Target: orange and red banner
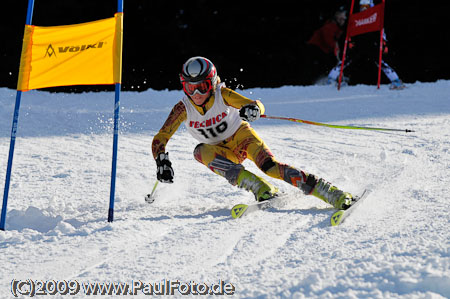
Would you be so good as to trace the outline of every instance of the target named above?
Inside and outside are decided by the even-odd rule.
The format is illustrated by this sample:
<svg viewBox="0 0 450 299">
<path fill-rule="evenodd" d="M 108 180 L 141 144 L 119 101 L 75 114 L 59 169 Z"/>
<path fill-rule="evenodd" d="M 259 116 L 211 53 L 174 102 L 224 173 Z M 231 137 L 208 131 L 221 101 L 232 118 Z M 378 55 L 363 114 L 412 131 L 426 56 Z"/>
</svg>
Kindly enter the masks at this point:
<svg viewBox="0 0 450 299">
<path fill-rule="evenodd" d="M 30 25 L 25 25 L 25 30 L 21 57 L 17 90 L 24 91 L 47 87 L 75 85 L 110 84 L 121 83 L 122 57 L 123 13 L 116 13 L 115 17 L 86 23 L 71 25 L 45 27 Z"/>
<path fill-rule="evenodd" d="M 355 14 L 351 14 L 349 18 L 348 27 L 348 36 L 350 37 L 358 35 L 369 32 L 378 31 L 382 31 L 384 24 L 384 2 L 381 3 L 363 11 Z"/>
</svg>

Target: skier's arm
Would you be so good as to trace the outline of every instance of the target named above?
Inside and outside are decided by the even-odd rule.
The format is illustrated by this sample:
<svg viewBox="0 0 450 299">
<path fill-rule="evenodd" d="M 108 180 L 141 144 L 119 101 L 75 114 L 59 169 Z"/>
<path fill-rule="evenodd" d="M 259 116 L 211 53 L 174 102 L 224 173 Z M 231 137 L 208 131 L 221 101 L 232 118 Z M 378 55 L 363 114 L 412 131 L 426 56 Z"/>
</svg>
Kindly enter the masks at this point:
<svg viewBox="0 0 450 299">
<path fill-rule="evenodd" d="M 248 105 L 253 104 L 258 106 L 261 114 L 264 114 L 265 110 L 265 108 L 263 104 L 258 100 L 253 100 L 249 99 L 238 93 L 226 87 L 221 89 L 222 96 L 227 104 L 237 109 L 241 109 L 244 106 Z"/>
<path fill-rule="evenodd" d="M 166 153 L 165 148 L 169 140 L 176 131 L 182 122 L 186 120 L 187 116 L 185 106 L 181 101 L 175 105 L 172 110 L 164 124 L 157 134 L 154 136 L 152 144 L 152 150 L 153 156 L 156 160 L 160 153 Z"/>
</svg>

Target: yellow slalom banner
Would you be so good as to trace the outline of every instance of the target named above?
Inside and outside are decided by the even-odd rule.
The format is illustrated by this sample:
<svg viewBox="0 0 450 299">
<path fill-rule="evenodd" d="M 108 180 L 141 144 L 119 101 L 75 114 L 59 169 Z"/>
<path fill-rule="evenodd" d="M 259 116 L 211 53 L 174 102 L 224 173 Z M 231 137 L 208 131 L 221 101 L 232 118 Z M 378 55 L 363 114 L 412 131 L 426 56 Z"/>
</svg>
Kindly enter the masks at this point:
<svg viewBox="0 0 450 299">
<path fill-rule="evenodd" d="M 26 25 L 25 30 L 21 58 L 17 90 L 24 91 L 41 88 L 58 86 L 77 85 L 112 84 L 121 83 L 122 61 L 122 43 L 123 13 L 116 13 L 115 17 L 86 23 L 71 25 L 45 27 L 41 26 Z"/>
</svg>

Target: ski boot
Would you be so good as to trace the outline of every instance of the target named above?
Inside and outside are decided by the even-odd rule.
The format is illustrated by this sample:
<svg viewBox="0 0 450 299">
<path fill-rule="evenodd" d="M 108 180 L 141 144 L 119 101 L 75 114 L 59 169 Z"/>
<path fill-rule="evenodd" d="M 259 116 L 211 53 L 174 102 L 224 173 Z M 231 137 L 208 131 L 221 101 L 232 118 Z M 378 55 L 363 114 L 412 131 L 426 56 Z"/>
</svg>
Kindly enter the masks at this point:
<svg viewBox="0 0 450 299">
<path fill-rule="evenodd" d="M 390 86 L 389 89 L 394 90 L 400 90 L 405 88 L 405 86 L 401 80 L 399 79 L 397 79 L 392 81 Z"/>
<path fill-rule="evenodd" d="M 244 188 L 248 191 L 252 191 L 255 196 L 256 201 L 260 202 L 268 200 L 277 196 L 278 189 L 262 178 L 257 176 L 250 172 L 244 169 L 243 168 L 237 179 L 237 184 L 239 188 Z"/>
<path fill-rule="evenodd" d="M 353 197 L 350 193 L 344 192 L 340 190 L 336 187 L 327 182 L 320 178 L 315 185 L 313 190 L 311 194 L 321 199 L 327 203 L 331 204 L 335 208 L 341 210 L 345 210 L 349 208 L 353 203 L 352 201 L 354 201 Z"/>
</svg>

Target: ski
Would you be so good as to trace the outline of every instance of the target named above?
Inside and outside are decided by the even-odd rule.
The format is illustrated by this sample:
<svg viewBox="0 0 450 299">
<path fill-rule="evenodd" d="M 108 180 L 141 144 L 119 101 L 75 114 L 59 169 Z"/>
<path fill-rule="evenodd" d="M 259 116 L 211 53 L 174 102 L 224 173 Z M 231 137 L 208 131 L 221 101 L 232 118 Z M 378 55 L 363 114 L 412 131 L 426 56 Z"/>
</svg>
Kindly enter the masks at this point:
<svg viewBox="0 0 450 299">
<path fill-rule="evenodd" d="M 257 211 L 264 210 L 270 207 L 286 198 L 288 194 L 283 194 L 266 201 L 249 204 L 238 204 L 232 207 L 231 211 L 231 215 L 233 219 L 241 218 L 250 214 Z M 371 192 L 369 189 L 365 189 L 361 195 L 355 197 L 356 201 L 346 210 L 339 210 L 333 213 L 330 219 L 331 226 L 336 226 L 340 224 L 350 215 L 354 212 L 357 208 L 367 197 Z"/>
<path fill-rule="evenodd" d="M 268 205 L 269 201 L 264 201 L 266 202 L 262 202 L 254 204 L 246 205 L 248 204 L 238 204 L 234 206 L 231 210 L 231 217 L 235 219 L 240 218 L 246 215 L 255 211 L 261 210 L 263 209 Z"/>
<path fill-rule="evenodd" d="M 367 197 L 371 192 L 369 189 L 365 189 L 361 195 L 356 197 L 357 198 L 356 200 L 348 209 L 344 210 L 339 210 L 334 213 L 333 214 L 330 219 L 330 222 L 331 226 L 337 226 L 344 222 L 344 220 L 354 212 L 357 208 Z"/>
<path fill-rule="evenodd" d="M 241 218 L 249 214 L 260 210 L 264 210 L 273 205 L 274 203 L 279 202 L 286 198 L 289 194 L 281 194 L 271 199 L 261 202 L 259 202 L 251 204 L 238 204 L 232 207 L 231 211 L 231 215 L 233 219 Z"/>
</svg>

